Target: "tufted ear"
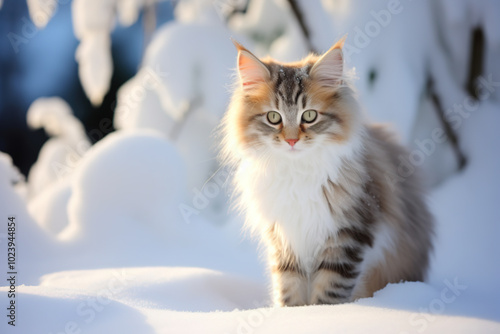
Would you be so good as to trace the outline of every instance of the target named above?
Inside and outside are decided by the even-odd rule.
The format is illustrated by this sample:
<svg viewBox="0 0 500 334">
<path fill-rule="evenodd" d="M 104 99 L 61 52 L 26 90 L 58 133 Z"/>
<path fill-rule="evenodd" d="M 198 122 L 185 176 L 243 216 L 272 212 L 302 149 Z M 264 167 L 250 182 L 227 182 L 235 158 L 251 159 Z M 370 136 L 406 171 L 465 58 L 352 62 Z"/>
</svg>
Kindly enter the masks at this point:
<svg viewBox="0 0 500 334">
<path fill-rule="evenodd" d="M 233 41 L 238 51 L 238 71 L 241 83 L 244 90 L 249 90 L 253 88 L 259 84 L 264 82 L 270 79 L 270 74 L 269 70 L 265 64 L 263 63 L 255 56 L 249 51 L 242 46 L 234 40 Z"/>
<path fill-rule="evenodd" d="M 344 36 L 334 45 L 325 53 L 318 59 L 311 69 L 310 74 L 311 78 L 318 81 L 320 83 L 325 86 L 335 88 L 341 84 L 343 76 L 343 55 L 342 48 L 345 42 L 346 36 Z"/>
</svg>

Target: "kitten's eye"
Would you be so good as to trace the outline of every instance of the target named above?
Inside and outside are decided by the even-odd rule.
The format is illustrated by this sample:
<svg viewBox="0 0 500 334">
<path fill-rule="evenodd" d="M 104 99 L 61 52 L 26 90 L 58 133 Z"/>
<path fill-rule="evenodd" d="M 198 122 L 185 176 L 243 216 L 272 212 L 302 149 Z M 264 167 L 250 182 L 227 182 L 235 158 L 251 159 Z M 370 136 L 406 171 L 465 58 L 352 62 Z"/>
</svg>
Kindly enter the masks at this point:
<svg viewBox="0 0 500 334">
<path fill-rule="evenodd" d="M 314 110 L 306 110 L 302 115 L 302 121 L 306 123 L 311 123 L 315 121 L 317 117 L 317 112 Z"/>
<path fill-rule="evenodd" d="M 267 113 L 267 118 L 270 123 L 275 125 L 280 123 L 281 121 L 281 116 L 278 112 L 274 111 L 271 111 Z"/>
</svg>

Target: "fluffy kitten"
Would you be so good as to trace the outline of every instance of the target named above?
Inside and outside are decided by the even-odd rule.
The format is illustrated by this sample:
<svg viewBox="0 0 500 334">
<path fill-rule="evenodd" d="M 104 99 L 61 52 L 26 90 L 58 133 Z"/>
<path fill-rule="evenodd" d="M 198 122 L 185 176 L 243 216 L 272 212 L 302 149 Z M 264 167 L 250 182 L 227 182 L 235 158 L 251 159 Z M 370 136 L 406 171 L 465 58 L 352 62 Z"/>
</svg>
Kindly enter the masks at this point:
<svg viewBox="0 0 500 334">
<path fill-rule="evenodd" d="M 261 61 L 237 42 L 239 80 L 223 124 L 223 158 L 226 163 L 235 167 L 234 183 L 239 199 L 239 207 L 246 213 L 248 226 L 259 234 L 266 244 L 272 276 L 274 301 L 276 305 L 335 304 L 369 296 L 390 282 L 423 280 L 427 270 L 432 243 L 433 221 L 424 200 L 417 177 L 413 174 L 403 179 L 397 172 L 398 156 L 407 153 L 382 126 L 368 125 L 361 112 L 352 89 L 346 81 L 343 67 L 342 40 L 321 56 L 311 55 L 299 62 L 283 64 L 268 58 Z"/>
</svg>

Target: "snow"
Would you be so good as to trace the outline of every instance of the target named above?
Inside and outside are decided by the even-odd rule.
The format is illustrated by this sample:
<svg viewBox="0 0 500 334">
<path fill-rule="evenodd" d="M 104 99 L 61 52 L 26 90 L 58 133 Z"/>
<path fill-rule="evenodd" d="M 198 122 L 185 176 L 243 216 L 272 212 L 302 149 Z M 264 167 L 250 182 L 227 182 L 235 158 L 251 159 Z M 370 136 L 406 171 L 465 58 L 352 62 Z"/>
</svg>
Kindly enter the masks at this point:
<svg viewBox="0 0 500 334">
<path fill-rule="evenodd" d="M 432 276 L 434 281 L 442 279 L 447 275 L 454 275 L 460 277 L 465 283 L 478 290 L 484 297 L 493 299 L 500 304 L 500 290 L 491 288 L 500 276 L 500 266 L 490 264 L 490 254 L 500 254 L 500 247 L 494 236 L 500 235 L 500 213 L 495 208 L 500 197 L 499 179 L 495 175 L 500 167 L 500 160 L 497 152 L 500 141 L 497 136 L 478 136 L 478 133 L 491 133 L 500 118 L 498 114 L 498 104 L 486 103 L 483 107 L 474 112 L 467 121 L 463 123 L 463 132 L 464 148 L 471 159 L 470 167 L 434 192 L 431 198 L 431 203 L 437 218 L 442 223 L 438 225 L 438 238 L 436 242 L 440 247 L 440 251 L 436 253 Z M 453 258 L 469 264 L 465 267 Z M 462 247 L 461 242 L 465 241 L 470 247 Z M 469 248 L 480 247 L 474 251 Z M 454 233 L 444 233 L 451 230 Z M 500 308 L 496 308 L 497 315 Z"/>
<path fill-rule="evenodd" d="M 71 271 L 43 276 L 39 287 L 47 288 L 74 289 L 100 294 L 104 290 L 115 290 L 110 292 L 114 299 L 129 305 L 139 305 L 150 308 L 166 309 L 176 311 L 211 312 L 214 308 L 223 311 L 231 311 L 237 308 L 250 308 L 263 305 L 254 305 L 250 302 L 257 297 L 265 301 L 267 293 L 260 285 L 248 279 L 208 269 L 173 267 L 144 267 L 140 268 L 133 268 L 107 269 L 84 271 Z M 193 300 L 186 299 L 182 302 L 182 297 L 187 294 L 194 295 Z M 247 287 L 244 291 L 240 291 L 241 286 Z"/>
<path fill-rule="evenodd" d="M 76 239 L 86 241 L 95 240 L 100 237 L 92 234 L 102 218 L 98 217 L 105 212 L 111 217 L 116 216 L 124 216 L 122 220 L 112 219 L 108 224 L 117 223 L 116 229 L 122 229 L 126 222 L 126 217 L 130 217 L 136 220 L 148 222 L 148 227 L 160 234 L 169 234 L 169 226 L 168 221 L 178 221 L 177 198 L 182 198 L 185 181 L 184 168 L 183 163 L 175 149 L 167 142 L 161 138 L 157 139 L 153 136 L 133 134 L 113 134 L 105 141 L 96 146 L 86 157 L 73 179 L 73 186 L 74 192 L 68 204 L 68 213 L 70 217 L 70 224 L 60 237 L 64 240 L 72 240 Z M 105 203 L 102 198 L 108 199 Z M 128 191 L 133 188 L 133 192 Z"/>
<path fill-rule="evenodd" d="M 34 101 L 27 112 L 27 122 L 30 127 L 34 129 L 44 128 L 47 133 L 52 138 L 45 143 L 40 152 L 37 161 L 32 167 L 28 176 L 28 194 L 30 198 L 34 197 L 46 187 L 57 180 L 71 174 L 74 168 L 90 146 L 90 143 L 85 133 L 84 127 L 74 115 L 69 105 L 63 99 L 52 97 L 54 98 L 40 98 Z"/>
<path fill-rule="evenodd" d="M 358 47 L 347 63 L 356 68 L 360 98 L 370 119 L 392 122 L 415 154 L 422 154 L 432 187 L 428 201 L 438 224 L 430 273 L 427 281 L 390 284 L 372 297 L 341 305 L 273 308 L 270 300 L 268 275 L 258 242 L 242 234 L 243 219 L 228 209 L 227 171 L 217 169 L 217 139 L 213 136 L 228 102 L 236 54 L 230 36 L 261 56 L 268 53 L 283 60 L 292 60 L 307 54 L 307 47 L 285 1 L 252 1 L 246 13 L 234 14 L 226 27 L 222 9 L 208 0 L 183 0 L 176 6 L 175 21 L 159 28 L 148 48 L 139 71 L 119 92 L 114 122 L 118 130 L 91 147 L 83 128 L 68 105 L 60 98 L 43 98 L 32 103 L 26 121 L 32 128 L 44 128 L 51 138 L 44 145 L 26 181 L 6 154 L 0 153 L 0 219 L 16 215 L 17 231 L 16 329 L 7 324 L 5 315 L 0 323 L 0 333 L 104 333 L 316 333 L 388 333 L 500 333 L 500 266 L 494 257 L 499 254 L 500 214 L 497 209 L 500 196 L 499 115 L 498 57 L 499 34 L 491 13 L 497 11 L 498 4 L 442 1 L 400 2 L 402 8 L 368 45 L 359 49 L 357 27 L 363 29 L 369 21 L 377 22 L 371 11 L 390 10 L 389 1 L 373 1 L 369 7 L 362 1 L 299 2 L 311 27 L 312 43 L 319 50 L 326 50 L 348 31 L 346 46 Z M 111 69 L 109 36 L 117 17 L 124 26 L 136 21 L 140 9 L 152 2 L 143 0 L 73 1 L 75 34 L 82 40 L 77 52 L 86 93 L 98 104 L 107 89 Z M 487 65 L 481 81 L 481 99 L 473 104 L 463 90 L 466 43 L 458 39 L 464 30 L 454 30 L 457 26 L 472 27 L 481 22 L 487 29 Z M 448 142 L 436 141 L 433 133 L 441 128 L 426 89 L 426 73 L 434 73 L 435 88 L 450 115 L 469 163 L 461 173 L 456 173 L 456 162 Z M 0 268 L 7 268 L 7 235 L 5 228 L 0 229 Z M 31 13 L 50 1 L 28 1 Z M 0 294 L 5 296 L 10 288 L 5 278 L 0 285 Z M 374 68 L 378 77 L 372 84 L 368 79 Z M 7 298 L 0 298 L 0 307 L 5 310 Z M 436 13 L 447 13 L 442 20 L 436 20 Z M 454 109 L 457 105 L 465 108 L 459 113 Z M 440 34 L 449 34 L 444 43 Z"/>
<path fill-rule="evenodd" d="M 76 59 L 79 65 L 79 77 L 86 94 L 94 105 L 100 105 L 109 88 L 113 69 L 112 63 L 110 33 L 114 25 L 114 1 L 102 1 L 96 0 L 88 1 L 76 0 L 72 2 L 73 23 L 75 35 L 81 41 L 75 53 Z"/>
<path fill-rule="evenodd" d="M 453 65 L 454 73 L 461 83 L 465 83 L 468 75 L 467 70 L 471 54 L 467 47 L 471 37 L 469 32 L 475 28 L 482 28 L 484 34 L 486 47 L 490 50 L 485 56 L 485 73 L 491 73 L 497 78 L 500 74 L 500 66 L 496 60 L 500 55 L 500 27 L 500 23 L 497 18 L 500 11 L 500 3 L 490 0 L 482 1 L 480 6 L 475 6 L 472 2 L 464 0 L 456 1 L 443 0 L 436 3 L 436 8 L 443 19 L 437 22 L 442 26 L 453 27 L 450 29 L 441 29 L 444 36 L 443 42 L 448 51 L 450 60 Z M 496 98 L 500 97 L 500 93 L 496 92 Z"/>
<path fill-rule="evenodd" d="M 188 1 L 179 3 L 175 13 L 176 21 L 165 25 L 157 31 L 146 52 L 142 66 L 136 75 L 119 89 L 116 111 L 115 126 L 121 130 L 144 129 L 153 129 L 161 132 L 175 143 L 186 163 L 188 176 L 188 189 L 200 189 L 208 178 L 217 170 L 216 155 L 216 143 L 212 135 L 226 108 L 230 95 L 229 89 L 235 64 L 236 51 L 230 39 L 230 33 L 220 20 L 215 8 L 210 1 Z M 196 10 L 191 7 L 197 4 L 204 10 Z"/>
<path fill-rule="evenodd" d="M 163 0 L 74 0 L 71 5 L 74 31 L 75 35 L 81 42 L 75 53 L 75 57 L 79 65 L 79 77 L 86 94 L 93 105 L 100 105 L 109 88 L 113 69 L 111 53 L 111 42 L 110 34 L 114 28 L 117 17 L 122 25 L 129 26 L 136 22 L 142 9 L 147 6 L 151 6 Z M 44 28 L 54 15 L 59 3 L 67 5 L 68 1 L 50 0 L 27 0 L 30 17 L 38 28 Z"/>
<path fill-rule="evenodd" d="M 120 23 L 125 26 L 129 26 L 136 22 L 138 18 L 140 11 L 142 7 L 146 1 L 138 0 L 123 0 L 116 3 L 119 16 Z M 149 3 L 153 3 L 152 1 L 148 1 Z"/>
<path fill-rule="evenodd" d="M 57 234 L 63 230 L 68 224 L 68 220 L 67 211 L 61 208 L 66 208 L 71 196 L 71 190 L 69 177 L 62 180 L 58 180 L 47 186 L 45 191 L 39 196 L 34 196 L 29 202 L 27 208 L 30 214 L 37 217 L 37 221 L 40 226 L 52 234 Z"/>
<path fill-rule="evenodd" d="M 92 33 L 86 35 L 79 45 L 76 51 L 75 57 L 79 65 L 79 77 L 85 92 L 93 105 L 101 105 L 105 95 L 108 91 L 112 76 L 113 68 L 111 53 L 111 42 L 109 34 L 99 33 Z"/>
<path fill-rule="evenodd" d="M 273 1 L 258 0 L 251 1 L 246 14 L 237 14 L 228 22 L 231 29 L 247 36 L 254 42 L 257 42 L 255 46 L 244 43 L 246 47 L 251 49 L 257 56 L 264 56 L 268 54 L 277 59 L 284 61 L 294 61 L 308 55 L 307 45 L 296 21 L 291 18 L 289 5 L 284 1 Z"/>
<path fill-rule="evenodd" d="M 44 28 L 51 19 L 57 9 L 58 5 L 58 0 L 27 0 L 29 12 L 30 16 L 32 20 L 38 28 Z"/>
<path fill-rule="evenodd" d="M 408 283 L 388 286 L 371 300 L 362 300 L 357 303 L 337 306 L 319 306 L 288 308 L 254 308 L 262 305 L 263 292 L 261 288 L 246 280 L 206 269 L 153 267 L 67 272 L 44 276 L 40 285 L 36 287 L 20 287 L 23 305 L 30 305 L 29 309 L 48 310 L 29 314 L 31 321 L 20 322 L 18 330 L 25 332 L 43 331 L 48 332 L 61 332 L 68 328 L 76 328 L 84 332 L 95 333 L 105 331 L 120 333 L 274 333 L 328 333 L 333 329 L 344 333 L 359 332 L 403 333 L 408 332 L 447 332 L 452 327 L 459 333 L 469 333 L 473 332 L 490 333 L 498 332 L 499 324 L 491 319 L 463 316 L 457 301 L 465 296 L 448 293 L 445 298 L 456 298 L 457 302 L 446 304 L 441 299 L 445 285 L 436 289 L 417 283 Z M 434 314 L 419 314 L 419 308 L 435 309 Z M 445 305 L 443 312 L 435 305 Z M 247 310 L 235 310 L 236 306 Z"/>
</svg>

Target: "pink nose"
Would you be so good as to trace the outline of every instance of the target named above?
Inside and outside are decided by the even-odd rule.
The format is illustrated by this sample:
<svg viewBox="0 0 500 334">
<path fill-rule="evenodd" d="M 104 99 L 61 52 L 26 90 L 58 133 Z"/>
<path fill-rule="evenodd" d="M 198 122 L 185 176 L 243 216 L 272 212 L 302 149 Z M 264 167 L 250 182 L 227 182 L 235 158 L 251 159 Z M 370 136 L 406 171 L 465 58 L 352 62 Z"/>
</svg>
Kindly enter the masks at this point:
<svg viewBox="0 0 500 334">
<path fill-rule="evenodd" d="M 293 147 L 299 139 L 285 139 L 286 143 L 287 141 L 291 147 Z"/>
</svg>

